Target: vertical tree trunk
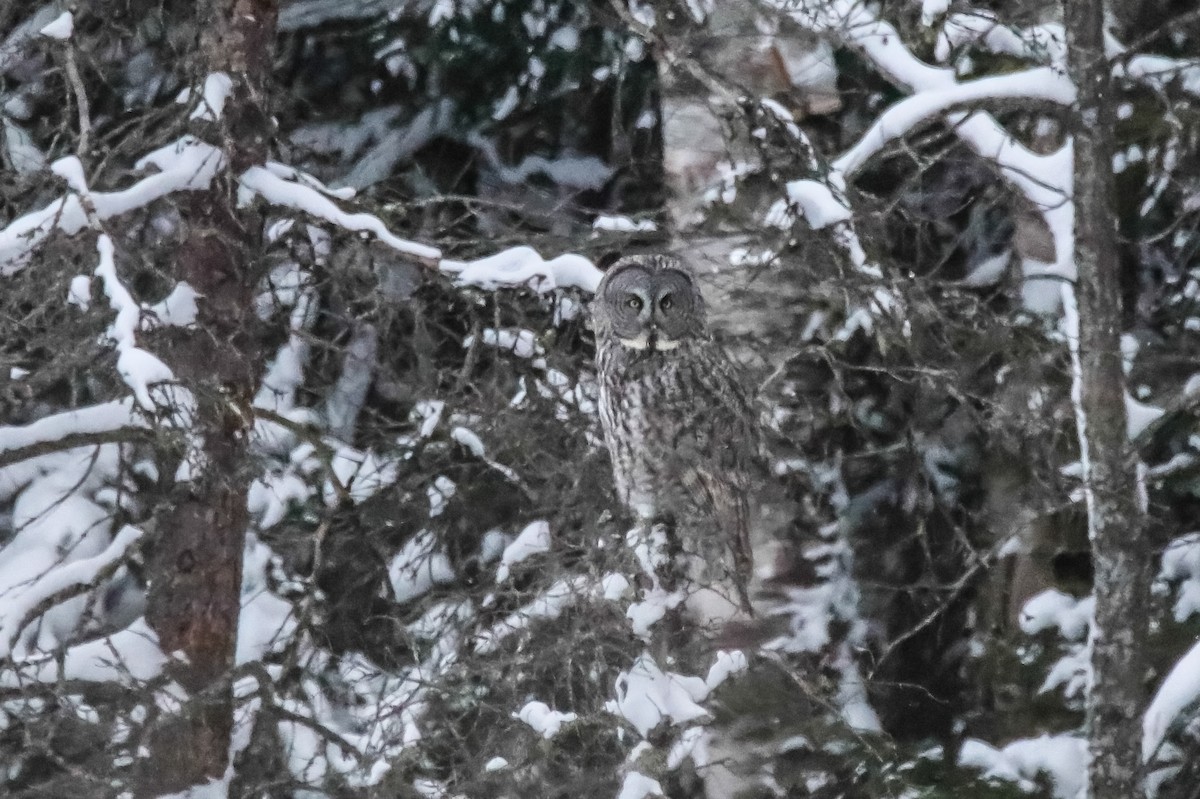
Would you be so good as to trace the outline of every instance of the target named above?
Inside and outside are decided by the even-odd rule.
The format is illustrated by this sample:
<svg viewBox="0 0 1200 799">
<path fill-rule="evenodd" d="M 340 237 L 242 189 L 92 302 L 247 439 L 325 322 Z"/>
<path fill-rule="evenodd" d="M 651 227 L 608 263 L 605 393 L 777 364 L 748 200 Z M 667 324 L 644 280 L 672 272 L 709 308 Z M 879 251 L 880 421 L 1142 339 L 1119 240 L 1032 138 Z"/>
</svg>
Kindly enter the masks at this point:
<svg viewBox="0 0 1200 799">
<path fill-rule="evenodd" d="M 1110 74 L 1103 47 L 1104 0 L 1066 0 L 1065 21 L 1071 74 L 1078 87 L 1078 110 L 1074 132 L 1075 255 L 1078 271 L 1079 343 L 1082 371 L 1082 403 L 1086 421 L 1084 431 L 1090 462 L 1088 481 L 1090 490 L 1089 525 L 1095 569 L 1095 624 L 1092 659 L 1093 681 L 1088 697 L 1087 720 L 1090 752 L 1089 781 L 1092 799 L 1128 799 L 1142 795 L 1138 773 L 1140 717 L 1144 697 L 1146 621 L 1148 617 L 1151 549 L 1137 496 L 1136 474 L 1128 464 L 1124 378 L 1119 342 L 1121 317 L 1115 218 L 1112 209 L 1112 138 L 1115 119 Z"/>
<path fill-rule="evenodd" d="M 204 72 L 228 73 L 234 85 L 216 129 L 203 131 L 205 137 L 223 144 L 230 168 L 207 191 L 190 194 L 181 210 L 187 235 L 175 260 L 177 279 L 185 280 L 201 295 L 195 328 L 172 331 L 162 347 L 167 361 L 197 399 L 193 428 L 202 445 L 191 481 L 180 484 L 151 553 L 147 619 L 158 635 L 163 652 L 182 654 L 187 661 L 173 666 L 170 676 L 188 692 L 182 711 L 153 725 L 139 791 L 144 797 L 174 792 L 221 777 L 226 772 L 232 721 L 231 678 L 237 635 L 244 540 L 248 521 L 246 494 L 251 475 L 247 449 L 253 421 L 251 404 L 263 361 L 256 348 L 254 304 L 261 218 L 236 208 L 236 178 L 244 169 L 266 159 L 270 120 L 262 105 L 269 76 L 277 10 L 277 0 L 207 0 L 196 9 Z"/>
</svg>

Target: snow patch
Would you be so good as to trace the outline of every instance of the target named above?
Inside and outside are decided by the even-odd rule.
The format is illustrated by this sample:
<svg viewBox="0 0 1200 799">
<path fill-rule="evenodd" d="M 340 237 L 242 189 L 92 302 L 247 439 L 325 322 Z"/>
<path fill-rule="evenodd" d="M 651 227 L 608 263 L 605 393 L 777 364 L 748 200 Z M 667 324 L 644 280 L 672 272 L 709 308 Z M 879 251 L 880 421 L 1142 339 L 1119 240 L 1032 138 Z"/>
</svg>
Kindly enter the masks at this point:
<svg viewBox="0 0 1200 799">
<path fill-rule="evenodd" d="M 506 546 L 501 556 L 500 563 L 496 575 L 496 583 L 504 583 L 510 575 L 511 567 L 534 555 L 549 551 L 551 546 L 549 522 L 544 521 L 535 521 L 525 527 L 513 542 Z"/>
<path fill-rule="evenodd" d="M 68 40 L 73 34 L 73 15 L 69 12 L 63 12 L 51 22 L 40 29 L 39 32 L 42 36 L 58 40 Z"/>
<path fill-rule="evenodd" d="M 574 721 L 579 717 L 574 713 L 566 713 L 550 709 L 545 703 L 538 701 L 530 701 L 512 716 L 528 725 L 541 735 L 546 740 L 553 738 L 561 729 L 565 725 Z"/>
</svg>

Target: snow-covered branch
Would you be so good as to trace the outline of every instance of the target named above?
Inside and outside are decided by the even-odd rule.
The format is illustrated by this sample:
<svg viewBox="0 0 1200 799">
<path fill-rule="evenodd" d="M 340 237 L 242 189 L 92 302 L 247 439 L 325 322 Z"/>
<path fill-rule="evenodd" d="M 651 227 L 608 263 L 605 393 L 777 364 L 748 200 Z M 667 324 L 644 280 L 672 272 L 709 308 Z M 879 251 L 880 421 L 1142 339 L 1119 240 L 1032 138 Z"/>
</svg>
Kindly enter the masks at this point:
<svg viewBox="0 0 1200 799">
<path fill-rule="evenodd" d="M 952 85 L 942 89 L 919 92 L 892 105 L 879 117 L 853 147 L 833 162 L 833 168 L 848 177 L 852 176 L 889 143 L 912 132 L 918 125 L 965 105 L 1008 99 L 1025 99 L 1042 100 L 1068 107 L 1074 100 L 1075 92 L 1073 84 L 1061 73 L 1051 68 L 1036 68 L 1024 71 L 982 78 Z"/>
<path fill-rule="evenodd" d="M 219 149 L 191 136 L 184 136 L 178 140 L 151 152 L 136 162 L 135 169 L 140 171 L 152 167 L 160 170 L 125 189 L 111 192 L 90 192 L 89 198 L 98 220 L 107 220 L 146 206 L 152 202 L 179 191 L 196 191 L 208 188 L 216 175 L 224 166 L 224 158 Z M 57 230 L 71 236 L 89 227 L 89 216 L 79 195 L 72 193 L 42 208 L 19 217 L 0 231 L 0 276 L 13 274 L 27 266 L 33 253 L 51 233 Z"/>
<path fill-rule="evenodd" d="M 102 579 L 114 573 L 143 534 L 139 528 L 126 525 L 103 551 L 93 557 L 77 560 L 55 568 L 40 577 L 15 596 L 6 596 L 3 610 L 0 614 L 0 661 L 8 658 L 12 652 L 14 644 L 24 629 L 36 618 L 55 604 L 92 588 Z"/>
<path fill-rule="evenodd" d="M 252 167 L 240 176 L 239 183 L 244 194 L 241 198 L 244 202 L 249 196 L 258 195 L 271 204 L 302 211 L 314 217 L 328 221 L 343 229 L 354 232 L 370 232 L 385 245 L 430 265 L 436 265 L 441 257 L 441 251 L 435 248 L 402 239 L 392 234 L 377 216 L 366 213 L 347 213 L 322 194 L 318 188 L 321 184 L 315 180 L 303 181 L 301 172 L 277 165 L 270 164 L 260 167 Z"/>
</svg>

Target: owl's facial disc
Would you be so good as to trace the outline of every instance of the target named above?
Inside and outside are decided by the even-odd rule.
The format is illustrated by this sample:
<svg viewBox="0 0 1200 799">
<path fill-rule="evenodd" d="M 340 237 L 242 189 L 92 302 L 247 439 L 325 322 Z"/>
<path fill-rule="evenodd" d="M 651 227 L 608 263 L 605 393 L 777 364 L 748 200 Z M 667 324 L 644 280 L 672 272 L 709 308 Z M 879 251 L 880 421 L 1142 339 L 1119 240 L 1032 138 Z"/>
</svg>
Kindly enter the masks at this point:
<svg viewBox="0 0 1200 799">
<path fill-rule="evenodd" d="M 655 352 L 668 352 L 676 349 L 703 330 L 703 311 L 692 278 L 687 273 L 675 268 L 649 268 L 639 263 L 631 263 L 616 268 L 606 279 L 603 301 L 611 331 L 622 346 L 632 350 Z"/>
</svg>

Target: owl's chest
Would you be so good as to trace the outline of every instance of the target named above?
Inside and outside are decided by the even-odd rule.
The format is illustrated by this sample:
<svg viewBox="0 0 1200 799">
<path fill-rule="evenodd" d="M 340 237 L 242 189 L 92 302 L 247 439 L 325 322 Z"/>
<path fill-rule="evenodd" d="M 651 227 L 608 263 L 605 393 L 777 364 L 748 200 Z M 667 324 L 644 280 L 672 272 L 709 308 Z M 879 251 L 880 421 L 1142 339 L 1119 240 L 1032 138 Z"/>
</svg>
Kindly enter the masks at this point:
<svg viewBox="0 0 1200 799">
<path fill-rule="evenodd" d="M 686 377 L 676 365 L 670 364 L 655 368 L 650 364 L 638 363 L 620 373 L 608 376 L 602 383 L 602 402 L 610 416 L 608 423 L 644 440 L 661 440 L 677 431 L 693 413 L 696 393 L 688 384 Z"/>
<path fill-rule="evenodd" d="M 734 464 L 734 450 L 744 446 L 743 426 L 726 397 L 711 384 L 710 376 L 697 372 L 703 365 L 672 359 L 646 369 L 639 363 L 613 379 L 603 379 L 601 410 L 615 458 L 626 470 L 637 474 L 637 479 L 663 483 L 694 467 L 710 463 Z"/>
</svg>

